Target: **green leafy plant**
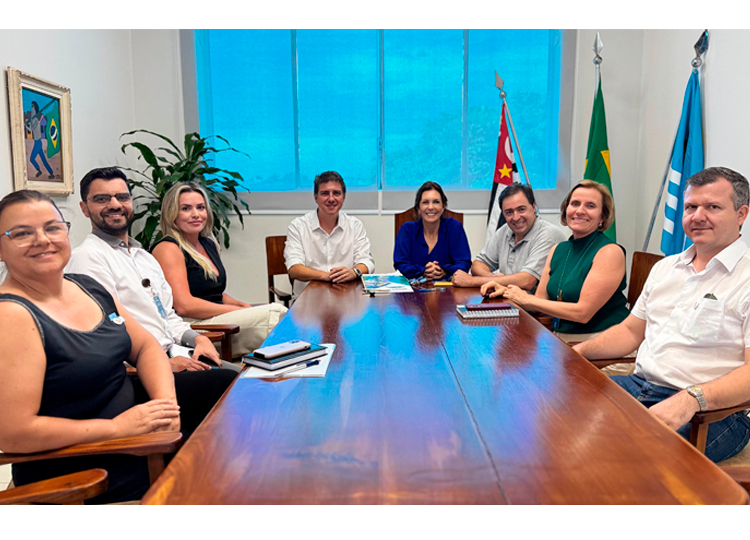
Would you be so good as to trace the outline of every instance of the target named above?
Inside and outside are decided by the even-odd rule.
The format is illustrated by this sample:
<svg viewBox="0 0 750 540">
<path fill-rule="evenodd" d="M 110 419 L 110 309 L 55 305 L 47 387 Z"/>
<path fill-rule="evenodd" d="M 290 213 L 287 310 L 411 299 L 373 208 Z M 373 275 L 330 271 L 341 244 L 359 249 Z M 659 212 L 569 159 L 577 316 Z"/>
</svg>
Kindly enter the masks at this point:
<svg viewBox="0 0 750 540">
<path fill-rule="evenodd" d="M 207 192 L 214 219 L 213 234 L 227 249 L 230 244 L 229 230 L 231 213 L 236 213 L 244 230 L 244 220 L 238 204 L 250 213 L 247 203 L 239 198 L 237 190 L 243 179 L 240 173 L 212 166 L 208 161 L 211 155 L 223 152 L 235 152 L 251 158 L 248 154 L 233 148 L 226 139 L 218 135 L 213 137 L 224 143 L 225 147 L 217 148 L 208 142 L 209 137 L 203 138 L 197 133 L 187 133 L 184 138 L 184 148 L 180 148 L 168 137 L 151 131 L 140 129 L 121 134 L 121 138 L 141 133 L 148 134 L 164 141 L 167 145 L 153 148 L 139 141 L 122 144 L 121 151 L 127 155 L 127 148 L 134 148 L 138 153 L 137 161 L 145 163 L 142 170 L 120 167 L 139 175 L 139 179 L 131 180 L 132 186 L 141 189 L 133 196 L 140 209 L 135 214 L 132 226 L 144 220 L 141 230 L 134 237 L 148 250 L 163 234 L 158 228 L 163 198 L 167 191 L 177 182 L 196 182 Z"/>
</svg>

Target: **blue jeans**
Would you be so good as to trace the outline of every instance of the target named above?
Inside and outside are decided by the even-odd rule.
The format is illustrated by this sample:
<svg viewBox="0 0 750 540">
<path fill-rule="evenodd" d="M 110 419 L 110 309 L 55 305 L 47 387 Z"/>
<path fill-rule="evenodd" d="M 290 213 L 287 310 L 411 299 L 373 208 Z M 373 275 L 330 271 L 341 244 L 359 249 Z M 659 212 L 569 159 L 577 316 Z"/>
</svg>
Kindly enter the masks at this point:
<svg viewBox="0 0 750 540">
<path fill-rule="evenodd" d="M 744 412 L 738 412 L 718 422 L 710 424 L 708 430 L 705 455 L 714 462 L 718 462 L 736 455 L 745 447 L 750 439 L 750 420 Z M 678 392 L 677 390 L 656 385 L 634 375 L 628 376 L 614 376 L 610 378 L 631 395 L 648 408 L 668 398 Z M 689 440 L 691 425 L 687 423 L 676 431 L 683 437 Z"/>
</svg>

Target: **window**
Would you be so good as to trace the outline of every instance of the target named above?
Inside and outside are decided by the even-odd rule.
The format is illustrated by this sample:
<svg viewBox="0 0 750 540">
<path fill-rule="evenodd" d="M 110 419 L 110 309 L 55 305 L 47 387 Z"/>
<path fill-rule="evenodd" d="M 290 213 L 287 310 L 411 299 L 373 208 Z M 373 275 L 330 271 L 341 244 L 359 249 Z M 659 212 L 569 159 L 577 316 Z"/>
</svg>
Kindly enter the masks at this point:
<svg viewBox="0 0 750 540">
<path fill-rule="evenodd" d="M 411 193 L 425 180 L 439 181 L 452 195 L 452 208 L 485 212 L 494 169 L 501 101 L 494 85 L 494 69 L 504 78 L 508 102 L 532 183 L 542 204 L 547 190 L 555 204 L 569 185 L 570 92 L 560 80 L 566 60 L 572 63 L 574 42 L 556 30 L 195 30 L 194 38 L 200 130 L 202 134 L 221 134 L 252 159 L 228 152 L 216 157 L 218 166 L 241 172 L 252 195 L 249 199 L 252 209 L 296 208 L 297 194 L 304 194 L 299 209 L 310 208 L 309 195 L 315 175 L 327 169 L 338 170 L 347 182 L 349 209 L 403 210 L 405 190 Z"/>
</svg>

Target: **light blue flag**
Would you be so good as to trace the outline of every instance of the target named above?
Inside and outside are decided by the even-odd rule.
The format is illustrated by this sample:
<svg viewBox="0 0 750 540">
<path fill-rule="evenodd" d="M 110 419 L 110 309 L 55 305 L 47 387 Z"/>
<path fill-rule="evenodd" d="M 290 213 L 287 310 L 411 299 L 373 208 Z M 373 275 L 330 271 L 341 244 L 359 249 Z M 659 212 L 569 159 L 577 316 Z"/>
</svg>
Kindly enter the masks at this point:
<svg viewBox="0 0 750 540">
<path fill-rule="evenodd" d="M 693 70 L 686 89 L 679 126 L 674 143 L 670 169 L 668 175 L 668 190 L 661 244 L 661 251 L 667 256 L 682 252 L 693 243 L 686 237 L 682 226 L 683 204 L 683 195 L 687 178 L 703 169 L 704 159 L 701 114 L 701 107 L 699 79 L 697 70 Z"/>
</svg>

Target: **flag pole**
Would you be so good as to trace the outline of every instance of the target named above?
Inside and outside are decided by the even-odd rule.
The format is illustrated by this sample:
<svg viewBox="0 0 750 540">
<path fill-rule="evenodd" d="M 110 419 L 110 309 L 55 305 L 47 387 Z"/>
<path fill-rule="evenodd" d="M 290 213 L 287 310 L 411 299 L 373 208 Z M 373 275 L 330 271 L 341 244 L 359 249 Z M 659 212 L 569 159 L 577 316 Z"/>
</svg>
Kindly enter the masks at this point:
<svg viewBox="0 0 750 540">
<path fill-rule="evenodd" d="M 665 186 L 668 178 L 671 165 L 672 156 L 674 152 L 674 145 L 676 141 L 677 131 L 679 128 L 679 121 L 673 139 L 673 144 L 668 158 L 660 188 L 657 195 L 657 199 L 653 209 L 650 222 L 644 242 L 642 251 L 647 251 L 656 217 L 660 206 Z M 703 63 L 701 57 L 708 49 L 708 39 L 709 35 L 708 30 L 704 30 L 699 39 L 694 46 L 696 54 L 695 58 L 691 61 L 692 71 L 697 72 Z"/>
<path fill-rule="evenodd" d="M 495 70 L 495 85 L 500 91 L 500 97 L 505 108 L 508 117 L 508 121 L 516 148 L 518 152 L 519 157 L 528 187 L 532 187 L 530 181 L 516 133 L 514 127 L 510 111 L 506 99 L 506 93 L 503 89 L 504 83 L 503 79 L 498 74 Z"/>
<path fill-rule="evenodd" d="M 603 60 L 600 54 L 603 48 L 603 44 L 600 38 L 600 33 L 597 31 L 595 39 L 593 46 L 593 51 L 595 52 L 595 56 L 593 60 L 595 67 L 595 77 L 594 94 L 596 97 L 600 80 L 600 74 L 601 64 Z"/>
</svg>

